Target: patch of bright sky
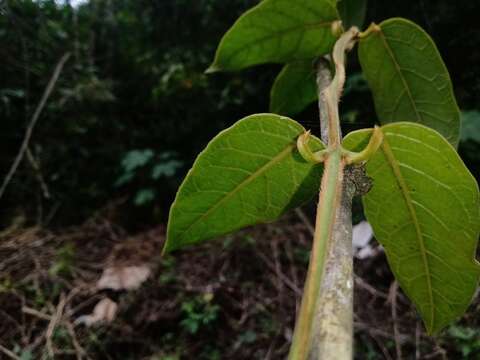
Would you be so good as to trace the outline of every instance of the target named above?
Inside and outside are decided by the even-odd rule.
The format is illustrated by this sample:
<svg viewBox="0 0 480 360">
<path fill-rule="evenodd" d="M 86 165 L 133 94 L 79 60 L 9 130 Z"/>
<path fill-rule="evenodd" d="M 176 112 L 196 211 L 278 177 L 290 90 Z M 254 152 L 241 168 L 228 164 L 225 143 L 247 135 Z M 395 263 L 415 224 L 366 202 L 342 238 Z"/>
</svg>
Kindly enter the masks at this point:
<svg viewBox="0 0 480 360">
<path fill-rule="evenodd" d="M 83 4 L 85 4 L 89 2 L 89 0 L 70 0 L 70 3 L 73 7 L 77 7 Z M 63 5 L 67 2 L 64 0 L 55 0 L 59 5 Z"/>
</svg>

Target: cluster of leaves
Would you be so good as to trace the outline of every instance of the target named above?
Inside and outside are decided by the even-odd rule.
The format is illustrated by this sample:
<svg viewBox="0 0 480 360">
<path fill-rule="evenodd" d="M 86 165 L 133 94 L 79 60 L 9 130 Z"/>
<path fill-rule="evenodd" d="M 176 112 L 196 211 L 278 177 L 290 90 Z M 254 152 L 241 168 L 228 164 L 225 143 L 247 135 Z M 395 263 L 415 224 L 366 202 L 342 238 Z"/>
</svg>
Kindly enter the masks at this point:
<svg viewBox="0 0 480 360">
<path fill-rule="evenodd" d="M 181 322 L 182 327 L 184 327 L 188 332 L 192 334 L 196 334 L 203 326 L 207 326 L 214 322 L 218 318 L 218 314 L 220 309 L 219 306 L 211 303 L 213 298 L 211 294 L 206 294 L 201 298 L 197 298 L 190 301 L 185 301 L 182 305 L 182 310 L 184 314 L 184 318 Z"/>
<path fill-rule="evenodd" d="M 115 182 L 115 186 L 119 187 L 130 184 L 136 180 L 136 183 L 144 183 L 136 192 L 133 199 L 134 205 L 141 206 L 150 203 L 156 199 L 156 191 L 154 187 L 156 181 L 162 178 L 168 179 L 174 177 L 178 169 L 182 167 L 183 163 L 176 159 L 178 155 L 174 152 L 164 152 L 156 155 L 152 149 L 146 149 L 142 150 L 133 150 L 128 152 L 121 161 L 122 173 Z"/>
<path fill-rule="evenodd" d="M 453 341 L 457 345 L 461 352 L 464 358 L 468 358 L 476 353 L 480 352 L 480 333 L 479 329 L 460 326 L 451 326 L 447 333 L 450 339 L 449 340 Z"/>
<path fill-rule="evenodd" d="M 375 232 L 377 238 L 385 248 L 391 268 L 406 294 L 414 301 L 430 333 L 436 333 L 465 311 L 475 291 L 480 273 L 480 267 L 475 258 L 479 229 L 479 198 L 478 185 L 456 152 L 460 134 L 460 114 L 449 75 L 433 41 L 419 26 L 405 19 L 395 18 L 371 26 L 359 35 L 358 57 L 373 96 L 376 111 L 384 138 L 381 147 L 366 165 L 367 174 L 374 180 L 373 190 L 364 197 L 365 213 Z M 294 121 L 281 115 L 261 114 L 244 118 L 217 136 L 200 155 L 181 187 L 171 210 L 165 252 L 219 236 L 248 225 L 274 220 L 286 211 L 313 197 L 318 191 L 322 168 L 302 160 L 295 146 L 297 137 L 306 130 Z M 294 3 L 282 0 L 265 0 L 240 17 L 220 42 L 214 62 L 207 71 L 233 71 L 268 62 L 287 63 L 272 87 L 272 110 L 286 114 L 297 113 L 316 98 L 312 64 L 319 57 L 332 51 L 340 18 L 336 0 L 302 0 Z M 361 151 L 369 141 L 371 128 L 349 133 L 342 144 L 345 150 Z M 317 152 L 325 147 L 314 138 L 312 145 Z M 344 19 L 344 23 L 358 22 L 358 17 Z M 341 8 L 344 16 L 351 14 L 346 6 Z"/>
</svg>

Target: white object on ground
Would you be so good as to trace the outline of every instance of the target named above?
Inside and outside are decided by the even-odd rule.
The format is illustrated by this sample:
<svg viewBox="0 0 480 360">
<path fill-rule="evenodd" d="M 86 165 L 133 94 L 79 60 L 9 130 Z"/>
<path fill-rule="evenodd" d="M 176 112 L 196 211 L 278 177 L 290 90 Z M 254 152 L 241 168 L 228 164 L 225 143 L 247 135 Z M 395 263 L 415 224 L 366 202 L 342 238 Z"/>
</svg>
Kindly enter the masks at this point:
<svg viewBox="0 0 480 360">
<path fill-rule="evenodd" d="M 105 268 L 101 277 L 97 283 L 97 288 L 100 289 L 125 290 L 134 290 L 140 287 L 143 282 L 147 280 L 151 273 L 150 269 L 147 265 L 143 264 L 142 265 L 121 267 L 121 266 Z"/>
<path fill-rule="evenodd" d="M 117 303 L 108 298 L 104 298 L 97 303 L 94 309 L 92 314 L 88 315 L 84 315 L 79 317 L 75 320 L 75 324 L 83 324 L 88 327 L 100 323 L 111 323 L 115 318 L 118 308 Z"/>
<path fill-rule="evenodd" d="M 353 226 L 352 237 L 352 244 L 354 249 L 355 257 L 360 259 L 364 259 L 372 256 L 375 252 L 370 243 L 373 237 L 373 231 L 370 225 L 367 221 L 363 221 Z"/>
</svg>

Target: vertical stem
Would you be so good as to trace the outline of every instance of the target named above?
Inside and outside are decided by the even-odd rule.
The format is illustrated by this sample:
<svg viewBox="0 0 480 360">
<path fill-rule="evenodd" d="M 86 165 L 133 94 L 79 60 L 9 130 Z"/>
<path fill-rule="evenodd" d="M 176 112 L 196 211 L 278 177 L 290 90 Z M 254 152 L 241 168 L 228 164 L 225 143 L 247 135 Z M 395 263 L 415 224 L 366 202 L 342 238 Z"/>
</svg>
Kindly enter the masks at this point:
<svg viewBox="0 0 480 360">
<path fill-rule="evenodd" d="M 349 168 L 342 168 L 342 173 L 338 175 L 343 177 L 343 181 L 339 190 L 340 194 L 335 211 L 335 217 L 330 240 L 327 249 L 324 271 L 315 310 L 315 320 L 312 330 L 312 343 L 308 359 L 320 359 L 351 360 L 353 353 L 353 260 L 351 206 L 355 188 L 351 181 Z"/>
<path fill-rule="evenodd" d="M 350 176 L 349 168 L 346 168 L 341 149 L 341 133 L 338 108 L 338 104 L 345 80 L 345 52 L 351 49 L 358 34 L 358 29 L 352 28 L 341 36 L 335 45 L 332 56 L 336 70 L 334 78 L 328 87 L 320 91 L 319 98 L 322 138 L 328 138 L 328 154 L 325 161 L 325 169 L 322 177 L 313 245 L 303 298 L 296 324 L 289 356 L 289 360 L 352 360 L 353 334 L 353 281 L 351 204 L 355 189 L 354 176 Z M 317 84 L 321 86 L 320 78 L 322 74 L 317 74 Z"/>
<path fill-rule="evenodd" d="M 320 120 L 321 140 L 326 144 L 328 144 L 328 115 L 324 90 L 330 85 L 332 78 L 330 63 L 326 58 L 320 58 L 317 63 L 317 74 L 316 78 L 318 97 L 318 104 Z"/>
<path fill-rule="evenodd" d="M 299 314 L 290 351 L 289 360 L 320 359 L 317 357 L 310 357 L 310 354 L 318 352 L 312 349 L 318 344 L 318 339 L 311 335 L 322 332 L 314 322 L 317 318 L 318 308 L 318 300 L 323 281 L 322 275 L 325 274 L 325 269 L 328 262 L 327 255 L 330 251 L 335 220 L 337 216 L 336 209 L 341 201 L 343 178 L 343 166 L 340 149 L 338 149 L 330 154 L 325 163 L 325 170 L 322 179 L 321 189 L 317 212 L 314 237 L 313 246 L 310 258 L 310 264 Z"/>
</svg>

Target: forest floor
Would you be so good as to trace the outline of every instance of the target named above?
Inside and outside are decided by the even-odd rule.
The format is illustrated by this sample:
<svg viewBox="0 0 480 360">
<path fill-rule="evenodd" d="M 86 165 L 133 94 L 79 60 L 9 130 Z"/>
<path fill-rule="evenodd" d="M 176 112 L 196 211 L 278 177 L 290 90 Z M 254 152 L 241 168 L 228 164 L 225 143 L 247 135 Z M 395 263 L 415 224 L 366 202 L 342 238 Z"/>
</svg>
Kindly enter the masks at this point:
<svg viewBox="0 0 480 360">
<path fill-rule="evenodd" d="M 26 228 L 14 224 L 0 234 L 0 359 L 138 359 L 165 360 L 188 359 L 286 359 L 308 261 L 311 238 L 308 221 L 303 220 L 294 212 L 274 224 L 257 226 L 208 244 L 185 249 L 163 258 L 159 255 L 165 238 L 165 226 L 160 226 L 139 234 L 129 235 L 106 214 L 99 214 L 82 225 L 57 232 L 36 227 Z M 434 338 L 428 337 L 413 307 L 394 281 L 381 248 L 373 241 L 374 252 L 369 258 L 355 261 L 355 359 L 480 359 L 480 319 L 474 315 L 480 313 L 480 300 L 478 296 L 464 317 Z"/>
</svg>

